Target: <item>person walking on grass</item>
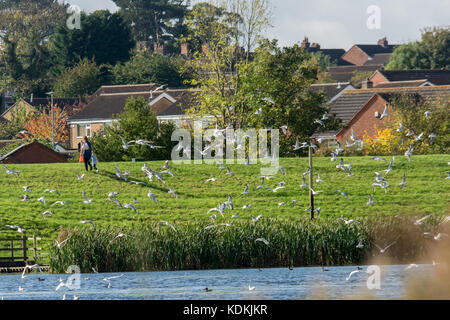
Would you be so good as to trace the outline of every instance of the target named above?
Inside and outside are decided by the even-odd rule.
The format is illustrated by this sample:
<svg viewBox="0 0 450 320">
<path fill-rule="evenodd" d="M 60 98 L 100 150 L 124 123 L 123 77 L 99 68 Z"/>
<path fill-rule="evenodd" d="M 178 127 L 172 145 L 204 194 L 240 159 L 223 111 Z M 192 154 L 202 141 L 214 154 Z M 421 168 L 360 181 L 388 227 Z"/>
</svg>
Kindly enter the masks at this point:
<svg viewBox="0 0 450 320">
<path fill-rule="evenodd" d="M 95 153 L 92 153 L 92 161 L 93 167 L 96 172 L 98 172 L 98 168 L 97 167 L 98 161 L 97 157 Z"/>
<path fill-rule="evenodd" d="M 92 151 L 92 146 L 88 139 L 86 135 L 83 139 L 83 141 L 81 146 L 81 150 L 85 167 L 86 171 L 89 171 L 88 168 L 89 165 L 91 172 L 93 168 L 91 163 Z"/>
</svg>

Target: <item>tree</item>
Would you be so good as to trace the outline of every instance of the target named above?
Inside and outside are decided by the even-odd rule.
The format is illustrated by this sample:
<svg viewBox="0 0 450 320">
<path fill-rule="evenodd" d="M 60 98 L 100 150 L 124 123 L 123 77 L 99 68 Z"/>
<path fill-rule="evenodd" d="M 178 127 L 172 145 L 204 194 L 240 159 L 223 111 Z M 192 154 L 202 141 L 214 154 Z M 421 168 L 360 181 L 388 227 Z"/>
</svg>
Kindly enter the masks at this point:
<svg viewBox="0 0 450 320">
<path fill-rule="evenodd" d="M 88 15 L 84 13 L 81 14 L 81 29 L 76 29 L 70 30 L 65 24 L 58 27 L 51 41 L 51 48 L 54 61 L 56 66 L 54 72 L 60 72 L 60 67 L 73 67 L 76 63 L 85 58 L 92 60 L 93 58 L 98 65 L 107 64 L 115 65 L 116 63 L 128 61 L 130 57 L 130 52 L 135 46 L 135 42 L 133 41 L 130 27 L 125 23 L 122 17 L 119 13 L 112 14 L 106 10 L 99 10 Z"/>
<path fill-rule="evenodd" d="M 148 160 L 161 160 L 170 158 L 172 149 L 177 144 L 171 141 L 171 136 L 174 129 L 174 124 L 159 124 L 155 114 L 151 110 L 148 106 L 148 101 L 141 97 L 136 99 L 130 98 L 125 105 L 124 112 L 118 115 L 115 122 L 111 126 L 105 127 L 103 132 L 96 133 L 92 140 L 93 147 L 100 161 L 129 161 L 133 158 L 142 158 Z M 141 139 L 151 141 L 156 145 L 165 147 L 161 149 L 152 149 L 146 146 L 136 145 L 123 150 L 121 137 L 128 141 Z"/>
<path fill-rule="evenodd" d="M 356 71 L 356 70 L 352 73 L 352 77 L 350 81 L 350 84 L 356 88 L 360 88 L 363 81 L 368 80 L 366 79 L 370 78 L 373 73 L 373 72 L 370 71 L 366 72 Z"/>
<path fill-rule="evenodd" d="M 399 70 L 422 69 L 450 69 L 450 27 L 436 27 L 432 28 L 428 28 L 422 31 L 421 41 L 413 42 L 400 46 L 394 50 L 389 62 L 386 66 L 386 70 Z"/>
<path fill-rule="evenodd" d="M 159 44 L 165 41 L 174 42 L 179 36 L 185 32 L 185 27 L 183 24 L 184 15 L 190 1 L 180 0 L 113 0 L 116 5 L 120 8 L 119 13 L 123 16 L 125 20 L 132 28 L 133 36 L 136 41 L 150 41 L 151 45 L 156 43 Z M 173 37 L 169 36 L 170 33 Z"/>
<path fill-rule="evenodd" d="M 38 111 L 32 115 L 30 120 L 25 124 L 25 129 L 32 134 L 33 138 L 37 139 L 41 141 L 52 142 L 52 119 L 51 106 L 47 106 L 43 109 Z M 55 142 L 66 143 L 69 137 L 69 130 L 67 125 L 68 111 L 55 105 L 54 108 L 54 122 Z"/>
<path fill-rule="evenodd" d="M 56 96 L 64 98 L 71 97 L 81 97 L 90 95 L 96 91 L 102 84 L 102 72 L 100 67 L 96 64 L 94 60 L 90 60 L 85 58 L 79 62 L 72 68 L 66 68 L 54 82 L 54 91 Z"/>
<path fill-rule="evenodd" d="M 48 46 L 48 40 L 53 34 L 56 27 L 65 21 L 67 5 L 63 5 L 54 0 L 35 0 L 27 1 L 23 0 L 11 1 L 0 1 L 0 92 L 4 89 L 15 89 L 16 96 L 26 96 L 32 93 L 40 95 L 48 91 L 50 85 L 48 70 L 51 65 L 51 57 Z"/>
<path fill-rule="evenodd" d="M 159 54 L 155 54 L 148 51 L 144 51 L 136 54 L 128 61 L 123 64 L 118 64 L 111 68 L 112 82 L 114 84 L 133 84 L 152 83 L 165 84 L 171 87 L 181 87 L 185 86 L 184 81 L 189 79 L 189 75 L 183 71 L 183 66 L 185 62 L 182 58 L 176 57 L 164 56 Z"/>
</svg>

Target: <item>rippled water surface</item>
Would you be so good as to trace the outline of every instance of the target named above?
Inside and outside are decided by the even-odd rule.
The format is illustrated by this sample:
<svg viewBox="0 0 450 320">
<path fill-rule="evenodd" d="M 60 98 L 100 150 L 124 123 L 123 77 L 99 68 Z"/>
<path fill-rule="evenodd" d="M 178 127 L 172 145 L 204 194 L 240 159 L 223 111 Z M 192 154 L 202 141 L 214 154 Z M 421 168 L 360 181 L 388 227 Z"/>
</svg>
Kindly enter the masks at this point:
<svg viewBox="0 0 450 320">
<path fill-rule="evenodd" d="M 356 270 L 356 267 L 330 267 L 324 271 L 320 268 L 266 269 L 216 270 L 131 273 L 124 273 L 122 277 L 110 280 L 111 285 L 108 289 L 108 282 L 103 280 L 106 277 L 120 276 L 122 274 L 81 274 L 81 280 L 80 289 L 70 290 L 64 287 L 56 291 L 61 276 L 64 281 L 68 280 L 69 274 L 55 275 L 31 273 L 25 279 L 19 274 L 0 275 L 0 297 L 6 300 L 16 299 L 61 300 L 66 293 L 66 299 L 73 299 L 75 295 L 81 300 L 141 300 L 158 299 L 197 300 L 208 299 L 212 300 L 271 299 L 282 300 L 305 299 L 342 299 L 347 298 L 370 297 L 381 299 L 400 299 L 404 298 L 406 278 L 410 275 L 417 274 L 424 274 L 433 267 L 429 265 L 420 265 L 416 268 L 405 270 L 406 266 L 402 265 L 395 266 L 381 266 L 381 290 L 367 290 L 367 281 L 369 277 L 366 265 L 348 280 L 346 279 L 351 271 Z M 205 292 L 204 288 L 209 288 L 211 292 Z M 255 290 L 249 290 L 250 285 Z"/>
</svg>

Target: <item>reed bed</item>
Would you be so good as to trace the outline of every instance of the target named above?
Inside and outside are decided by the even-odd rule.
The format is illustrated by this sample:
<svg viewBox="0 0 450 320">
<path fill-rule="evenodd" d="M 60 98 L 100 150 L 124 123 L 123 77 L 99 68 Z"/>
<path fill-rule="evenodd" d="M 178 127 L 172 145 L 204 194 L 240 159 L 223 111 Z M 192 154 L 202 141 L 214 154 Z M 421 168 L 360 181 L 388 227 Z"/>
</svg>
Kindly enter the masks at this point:
<svg viewBox="0 0 450 320">
<path fill-rule="evenodd" d="M 53 272 L 63 272 L 71 265 L 78 265 L 83 273 L 92 272 L 92 267 L 99 272 L 162 271 L 211 269 L 286 267 L 348 265 L 361 265 L 380 254 L 374 243 L 383 247 L 395 241 L 394 245 L 383 255 L 389 257 L 389 263 L 405 263 L 416 262 L 426 257 L 431 242 L 422 235 L 426 231 L 437 231 L 442 225 L 442 217 L 430 217 L 423 225 L 414 225 L 410 217 L 367 217 L 358 219 L 359 223 L 346 224 L 335 219 L 322 218 L 312 221 L 308 219 L 292 220 L 264 219 L 255 223 L 237 222 L 230 226 L 220 226 L 205 230 L 207 224 L 197 223 L 175 224 L 176 231 L 164 225 L 153 222 L 147 225 L 131 226 L 126 229 L 102 228 L 94 231 L 89 228 L 75 229 L 61 229 L 58 237 L 60 241 L 68 239 L 60 249 L 56 245 L 50 249 L 50 265 Z M 258 238 L 264 238 L 269 241 L 269 245 L 254 240 Z M 364 242 L 364 249 L 356 248 L 360 241 Z M 127 236 L 115 238 L 120 232 Z"/>
</svg>

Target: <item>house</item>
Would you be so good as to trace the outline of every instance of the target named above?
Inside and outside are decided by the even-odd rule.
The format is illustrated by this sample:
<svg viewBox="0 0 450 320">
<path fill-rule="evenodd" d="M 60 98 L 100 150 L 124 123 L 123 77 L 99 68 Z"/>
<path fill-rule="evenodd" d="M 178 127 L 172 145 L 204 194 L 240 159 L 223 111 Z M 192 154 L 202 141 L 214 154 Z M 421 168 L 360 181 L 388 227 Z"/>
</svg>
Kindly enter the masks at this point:
<svg viewBox="0 0 450 320">
<path fill-rule="evenodd" d="M 51 106 L 51 98 L 32 98 L 22 98 L 1 114 L 1 117 L 9 121 L 10 121 L 15 114 L 19 114 L 28 115 L 33 112 L 41 111 L 50 106 Z M 53 98 L 54 107 L 55 107 L 69 111 L 69 114 L 76 112 L 84 106 L 85 100 L 78 98 Z"/>
<path fill-rule="evenodd" d="M 416 86 L 439 85 L 450 85 L 450 70 L 380 70 L 376 70 L 372 76 L 368 79 L 373 83 L 373 87 L 383 87 L 406 86 Z"/>
<path fill-rule="evenodd" d="M 356 65 L 343 66 L 329 67 L 328 72 L 331 78 L 336 82 L 350 82 L 355 75 L 363 73 L 368 77 L 378 70 L 383 68 L 385 66 L 381 65 L 374 65 L 354 66 Z"/>
<path fill-rule="evenodd" d="M 23 144 L 0 158 L 0 162 L 7 164 L 25 164 L 48 163 L 63 163 L 67 162 L 66 157 L 54 151 L 50 148 L 37 141 L 27 143 Z"/>
<path fill-rule="evenodd" d="M 337 83 L 312 84 L 310 87 L 310 91 L 315 92 L 313 93 L 323 92 L 325 95 L 327 100 L 327 104 L 331 104 L 332 103 L 343 94 L 346 90 L 350 90 L 355 89 L 349 82 L 345 82 L 341 83 L 339 82 Z"/>
<path fill-rule="evenodd" d="M 91 137 L 95 134 L 114 122 L 117 115 L 123 112 L 127 100 L 132 97 L 135 98 L 142 97 L 147 100 L 152 111 L 156 114 L 159 123 L 172 122 L 179 127 L 189 124 L 190 117 L 184 113 L 190 106 L 193 100 L 195 90 L 183 89 L 177 89 L 155 90 L 159 86 L 155 84 L 141 85 L 104 86 L 97 91 L 97 96 L 82 110 L 68 119 L 69 131 L 69 142 L 70 148 L 75 149 L 82 140 L 84 136 Z"/>
<path fill-rule="evenodd" d="M 346 137 L 350 142 L 350 136 L 353 132 L 356 137 L 361 140 L 366 133 L 370 136 L 376 135 L 376 129 L 381 129 L 390 121 L 395 113 L 390 105 L 390 101 L 395 97 L 402 94 L 412 94 L 417 95 L 425 99 L 437 99 L 441 97 L 447 97 L 450 103 L 450 86 L 424 86 L 422 87 L 407 87 L 385 88 L 372 88 L 356 90 L 347 90 L 335 101 L 330 109 L 329 113 L 342 120 L 341 126 L 338 130 L 329 132 L 318 132 L 313 135 L 313 138 L 321 138 L 327 140 L 345 140 Z M 380 120 L 377 116 L 384 112 L 385 106 L 388 106 L 388 116 Z"/>
<path fill-rule="evenodd" d="M 389 45 L 386 37 L 379 40 L 376 45 L 372 44 L 357 44 L 351 47 L 341 58 L 345 61 L 353 65 L 359 66 L 370 65 L 386 65 L 389 61 L 390 57 L 394 50 L 398 45 Z"/>
<path fill-rule="evenodd" d="M 306 36 L 301 44 L 302 48 L 307 50 L 310 53 L 320 53 L 325 56 L 329 56 L 331 64 L 340 66 L 341 65 L 350 65 L 350 63 L 346 61 L 341 59 L 341 57 L 347 52 L 343 49 L 325 49 L 321 48 L 319 44 L 315 43 L 310 44 L 309 40 Z"/>
<path fill-rule="evenodd" d="M 6 110 L 10 108 L 15 103 L 14 96 L 14 91 L 12 90 L 5 90 L 2 92 L 0 92 L 0 114 L 1 114 Z"/>
</svg>

